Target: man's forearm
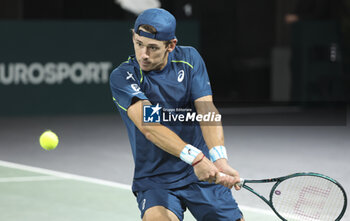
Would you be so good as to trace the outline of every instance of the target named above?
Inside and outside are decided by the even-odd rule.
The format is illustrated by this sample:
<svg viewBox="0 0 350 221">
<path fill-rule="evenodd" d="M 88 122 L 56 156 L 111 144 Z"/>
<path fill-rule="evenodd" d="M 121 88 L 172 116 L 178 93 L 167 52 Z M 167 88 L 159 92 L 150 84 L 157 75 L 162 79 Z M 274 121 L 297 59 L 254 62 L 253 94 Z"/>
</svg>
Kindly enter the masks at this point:
<svg viewBox="0 0 350 221">
<path fill-rule="evenodd" d="M 206 143 L 209 149 L 210 149 L 215 146 L 223 146 L 224 144 L 224 134 L 222 125 L 221 121 L 219 122 L 205 122 L 201 121 L 200 124 L 203 136 Z M 212 100 L 211 96 L 207 96 L 209 97 L 204 97 L 196 103 L 196 108 L 198 113 L 204 115 L 208 113 L 214 113 L 215 115 L 219 114 L 219 112 L 213 103 Z"/>
<path fill-rule="evenodd" d="M 215 146 L 224 146 L 224 134 L 221 122 L 219 123 L 216 122 L 217 125 L 213 126 L 208 125 L 208 123 L 201 124 L 201 128 L 204 139 L 209 149 L 210 149 Z"/>
<path fill-rule="evenodd" d="M 150 104 L 150 102 L 146 100 L 141 100 L 131 106 L 128 110 L 128 114 L 129 118 L 133 121 L 135 125 L 145 136 L 149 140 L 160 148 L 169 153 L 175 156 L 179 157 L 181 152 L 186 145 L 186 143 L 176 134 L 168 128 L 158 123 L 144 123 L 142 120 L 142 116 L 143 104 Z"/>
<path fill-rule="evenodd" d="M 220 159 L 227 159 L 226 149 L 224 145 L 224 134 L 222 125 L 221 121 L 219 122 L 213 121 L 215 122 L 202 122 L 200 123 L 203 136 L 206 143 L 209 149 L 210 159 L 214 162 Z M 208 113 L 213 113 L 218 116 L 219 112 L 213 102 L 211 95 L 200 98 L 198 98 L 195 102 L 196 109 L 198 113 L 204 115 Z"/>
<path fill-rule="evenodd" d="M 186 145 L 186 143 L 176 134 L 173 131 L 166 127 L 160 124 L 154 124 L 151 126 L 144 126 L 141 128 L 141 132 L 146 136 L 146 138 L 159 147 L 165 151 L 175 156 L 180 157 L 180 154 L 183 149 Z"/>
</svg>

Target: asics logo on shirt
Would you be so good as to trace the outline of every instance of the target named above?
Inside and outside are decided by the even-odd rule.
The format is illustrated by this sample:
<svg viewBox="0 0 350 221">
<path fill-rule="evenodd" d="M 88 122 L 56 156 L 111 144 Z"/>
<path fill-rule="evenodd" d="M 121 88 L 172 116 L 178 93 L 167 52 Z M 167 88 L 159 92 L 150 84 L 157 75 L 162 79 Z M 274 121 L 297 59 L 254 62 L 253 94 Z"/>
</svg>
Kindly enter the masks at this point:
<svg viewBox="0 0 350 221">
<path fill-rule="evenodd" d="M 184 78 L 184 70 L 180 70 L 178 73 L 178 79 L 177 77 L 178 82 L 182 82 Z"/>
<path fill-rule="evenodd" d="M 127 73 L 128 77 L 127 75 L 126 80 L 129 80 L 131 78 L 134 82 L 135 80 L 132 73 L 128 72 Z"/>
</svg>

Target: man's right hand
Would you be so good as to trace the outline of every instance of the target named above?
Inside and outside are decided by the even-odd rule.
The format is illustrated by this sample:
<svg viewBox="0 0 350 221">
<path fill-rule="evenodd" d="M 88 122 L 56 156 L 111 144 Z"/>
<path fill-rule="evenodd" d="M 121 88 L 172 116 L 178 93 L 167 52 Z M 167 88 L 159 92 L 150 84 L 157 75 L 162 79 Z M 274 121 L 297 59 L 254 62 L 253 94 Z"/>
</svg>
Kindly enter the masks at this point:
<svg viewBox="0 0 350 221">
<path fill-rule="evenodd" d="M 194 171 L 197 177 L 200 181 L 206 181 L 210 183 L 215 182 L 217 174 L 218 173 L 219 173 L 218 169 L 215 166 L 209 159 L 205 157 L 202 160 L 203 154 L 204 153 L 199 153 L 201 154 L 198 154 L 194 161 L 195 162 L 196 162 L 201 159 L 202 159 L 199 163 L 194 166 Z"/>
</svg>

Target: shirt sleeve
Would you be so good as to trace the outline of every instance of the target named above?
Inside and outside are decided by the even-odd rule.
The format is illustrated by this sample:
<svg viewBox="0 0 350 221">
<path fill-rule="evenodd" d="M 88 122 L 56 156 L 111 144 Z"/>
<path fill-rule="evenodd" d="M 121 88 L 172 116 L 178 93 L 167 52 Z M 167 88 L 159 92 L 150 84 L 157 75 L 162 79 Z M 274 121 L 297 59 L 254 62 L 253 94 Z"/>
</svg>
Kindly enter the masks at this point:
<svg viewBox="0 0 350 221">
<path fill-rule="evenodd" d="M 132 73 L 118 68 L 111 73 L 110 78 L 110 86 L 113 98 L 114 101 L 118 108 L 122 110 L 127 111 L 128 108 L 131 104 L 133 98 L 136 97 L 142 100 L 148 99 L 147 98 L 142 91 L 140 86 L 140 82 L 138 82 L 136 78 L 131 77 L 127 77 L 134 73 Z"/>
<path fill-rule="evenodd" d="M 201 97 L 209 95 L 212 95 L 212 91 L 211 89 L 210 82 L 205 64 L 202 58 L 196 49 L 193 49 L 193 53 L 194 60 L 192 74 L 192 75 L 191 96 L 193 101 Z"/>
</svg>

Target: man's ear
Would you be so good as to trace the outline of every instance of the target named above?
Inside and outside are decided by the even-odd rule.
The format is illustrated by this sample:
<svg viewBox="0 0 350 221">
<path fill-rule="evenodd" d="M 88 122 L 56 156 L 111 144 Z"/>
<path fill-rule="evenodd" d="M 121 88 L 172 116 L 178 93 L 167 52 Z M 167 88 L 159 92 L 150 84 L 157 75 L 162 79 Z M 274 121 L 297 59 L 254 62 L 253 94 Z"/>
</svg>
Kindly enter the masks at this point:
<svg viewBox="0 0 350 221">
<path fill-rule="evenodd" d="M 177 43 L 177 39 L 172 39 L 170 45 L 169 43 L 167 50 L 169 51 L 167 52 L 172 52 L 174 50 Z"/>
<path fill-rule="evenodd" d="M 135 33 L 133 29 L 132 31 L 132 41 L 134 41 L 135 35 Z"/>
</svg>

